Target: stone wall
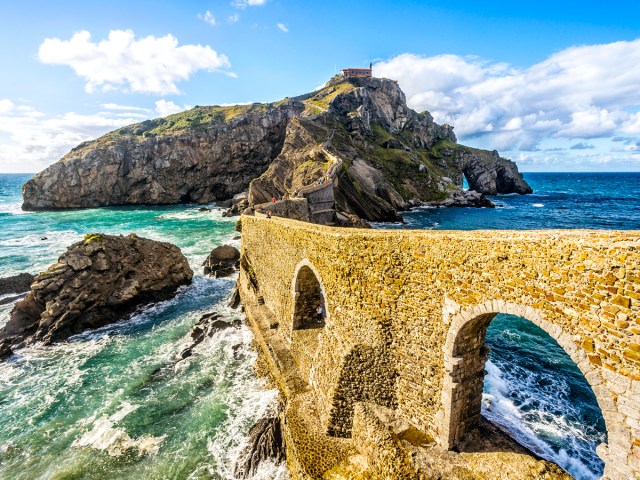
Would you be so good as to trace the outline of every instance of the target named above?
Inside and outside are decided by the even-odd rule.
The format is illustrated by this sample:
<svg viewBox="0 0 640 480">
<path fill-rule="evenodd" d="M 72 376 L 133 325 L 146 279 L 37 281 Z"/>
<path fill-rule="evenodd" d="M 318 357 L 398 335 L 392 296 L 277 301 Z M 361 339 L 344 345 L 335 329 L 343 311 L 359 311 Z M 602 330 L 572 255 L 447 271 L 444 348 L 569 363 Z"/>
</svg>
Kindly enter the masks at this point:
<svg viewBox="0 0 640 480">
<path fill-rule="evenodd" d="M 308 202 L 305 198 L 289 199 L 266 203 L 256 206 L 257 211 L 260 207 L 266 212 L 270 212 L 274 216 L 293 219 L 307 222 L 310 221 L 310 215 Z"/>
<path fill-rule="evenodd" d="M 301 195 L 308 200 L 311 219 L 311 223 L 326 225 L 334 224 L 336 215 L 333 185 L 331 181 L 321 185 L 311 185 L 301 190 Z"/>
<path fill-rule="evenodd" d="M 590 383 L 602 409 L 608 432 L 608 443 L 597 450 L 606 462 L 606 478 L 633 478 L 640 470 L 640 233 L 607 231 L 379 231 L 331 228 L 277 218 L 246 217 L 242 217 L 242 249 L 266 306 L 278 321 L 278 330 L 290 344 L 295 362 L 311 362 L 307 380 L 315 394 L 322 423 L 331 435 L 350 435 L 355 403 L 365 401 L 394 408 L 400 416 L 415 427 L 436 437 L 443 446 L 452 447 L 474 423 L 479 412 L 486 327 L 497 312 L 520 315 L 544 329 L 566 350 Z M 298 357 L 293 330 L 296 271 L 308 264 L 319 278 L 326 306 L 326 324 L 317 338 L 317 349 L 303 360 Z M 249 283 L 248 272 L 242 269 L 239 281 Z"/>
</svg>

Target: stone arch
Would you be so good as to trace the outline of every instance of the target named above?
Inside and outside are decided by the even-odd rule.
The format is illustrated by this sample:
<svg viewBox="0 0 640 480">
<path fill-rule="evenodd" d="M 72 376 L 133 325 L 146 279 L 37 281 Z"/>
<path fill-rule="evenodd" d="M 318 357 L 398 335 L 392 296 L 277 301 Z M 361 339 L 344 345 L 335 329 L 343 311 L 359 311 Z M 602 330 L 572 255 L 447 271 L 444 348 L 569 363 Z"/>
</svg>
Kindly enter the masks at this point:
<svg viewBox="0 0 640 480">
<path fill-rule="evenodd" d="M 320 339 L 320 334 L 323 330 L 329 317 L 325 289 L 318 271 L 308 259 L 304 259 L 296 267 L 292 283 L 293 310 L 290 335 L 291 345 L 291 352 L 304 379 L 310 383 L 313 365 Z M 318 315 L 317 309 L 320 305 L 322 314 Z"/>
<path fill-rule="evenodd" d="M 594 393 L 603 415 L 608 434 L 608 441 L 618 443 L 612 436 L 611 426 L 615 415 L 615 401 L 612 392 L 604 385 L 602 376 L 598 370 L 588 359 L 584 350 L 578 347 L 569 333 L 563 331 L 561 327 L 545 320 L 539 311 L 531 307 L 500 301 L 490 301 L 483 304 L 458 310 L 452 315 L 450 302 L 445 307 L 445 322 L 450 319 L 450 326 L 443 349 L 445 374 L 443 383 L 441 408 L 437 419 L 438 441 L 447 448 L 455 448 L 465 434 L 477 425 L 480 415 L 484 376 L 484 368 L 489 350 L 485 345 L 485 337 L 488 326 L 495 316 L 500 313 L 519 316 L 531 322 L 549 334 L 565 351 L 581 371 Z M 601 444 L 596 451 L 607 465 L 607 444 Z"/>
</svg>

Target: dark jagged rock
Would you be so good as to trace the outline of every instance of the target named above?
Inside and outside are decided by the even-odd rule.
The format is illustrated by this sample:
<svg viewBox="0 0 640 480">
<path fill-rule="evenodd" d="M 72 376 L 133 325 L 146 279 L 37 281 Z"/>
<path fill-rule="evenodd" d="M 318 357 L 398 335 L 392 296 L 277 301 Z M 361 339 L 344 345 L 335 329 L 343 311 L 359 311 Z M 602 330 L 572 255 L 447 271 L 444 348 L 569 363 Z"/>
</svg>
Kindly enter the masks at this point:
<svg viewBox="0 0 640 480">
<path fill-rule="evenodd" d="M 459 151 L 456 156 L 459 165 L 467 179 L 470 189 L 488 195 L 516 193 L 523 194 L 529 194 L 533 192 L 531 188 L 524 180 L 518 170 L 517 166 L 513 161 L 500 157 L 497 151 L 490 152 L 477 150 L 471 151 Z"/>
<path fill-rule="evenodd" d="M 231 205 L 229 209 L 223 213 L 223 216 L 228 217 L 240 215 L 249 205 L 248 202 L 248 192 L 241 192 L 233 197 L 231 201 Z"/>
<path fill-rule="evenodd" d="M 254 474 L 262 461 L 270 459 L 277 463 L 282 462 L 285 458 L 285 448 L 281 425 L 279 416 L 272 414 L 261 419 L 252 427 L 249 433 L 249 443 L 241 455 L 241 459 L 237 462 L 234 475 L 238 478 L 248 478 Z"/>
<path fill-rule="evenodd" d="M 11 342 L 7 339 L 0 341 L 0 361 L 1 361 L 11 356 L 13 353 L 11 346 Z"/>
<path fill-rule="evenodd" d="M 241 304 L 241 300 L 238 287 L 237 288 L 237 284 L 228 300 L 228 306 L 233 309 L 237 309 L 240 305 Z"/>
<path fill-rule="evenodd" d="M 203 315 L 201 317 L 192 328 L 190 333 L 191 343 L 180 352 L 177 357 L 178 361 L 183 360 L 193 355 L 193 349 L 207 338 L 211 337 L 218 331 L 233 327 L 238 327 L 241 325 L 241 321 L 237 319 L 230 322 L 220 319 L 220 314 L 214 311 Z"/>
<path fill-rule="evenodd" d="M 30 288 L 34 280 L 34 275 L 27 273 L 22 273 L 17 275 L 8 277 L 0 278 L 0 295 L 4 295 L 14 293 L 20 293 L 27 292 Z"/>
<path fill-rule="evenodd" d="M 451 192 L 448 198 L 440 201 L 428 202 L 424 203 L 427 205 L 449 207 L 461 207 L 484 208 L 495 208 L 495 204 L 482 194 L 473 190 L 468 190 L 456 189 Z"/>
<path fill-rule="evenodd" d="M 123 128 L 75 148 L 61 160 L 27 182 L 23 188 L 24 208 L 29 210 L 128 204 L 163 204 L 193 202 L 232 201 L 227 216 L 253 212 L 256 207 L 275 198 L 279 200 L 296 197 L 313 185 L 326 182 L 332 186 L 331 198 L 308 199 L 309 220 L 317 223 L 336 224 L 336 212 L 343 212 L 370 221 L 401 221 L 400 212 L 416 202 L 443 202 L 457 193 L 445 184 L 461 187 L 465 176 L 471 189 L 483 194 L 532 192 L 513 163 L 495 153 L 458 145 L 452 126 L 436 124 L 428 112 L 418 113 L 407 107 L 405 96 L 396 82 L 387 79 L 334 77 L 325 87 L 312 93 L 272 104 L 225 107 L 198 107 L 185 112 Z M 282 216 L 299 215 L 298 209 L 281 211 Z"/>
<path fill-rule="evenodd" d="M 234 247 L 228 245 L 224 245 L 214 248 L 203 264 L 204 270 L 204 274 L 216 278 L 225 277 L 233 274 L 239 268 L 240 252 Z"/>
<path fill-rule="evenodd" d="M 0 332 L 0 340 L 8 341 L 9 345 L 16 346 L 37 341 L 47 344 L 65 339 L 72 335 L 118 321 L 141 305 L 150 302 L 165 300 L 171 297 L 179 286 L 190 283 L 193 273 L 179 248 L 170 244 L 137 237 L 136 235 L 118 236 L 93 234 L 85 236 L 85 240 L 74 244 L 48 270 L 37 275 L 26 298 L 14 306 L 8 322 Z"/>
</svg>

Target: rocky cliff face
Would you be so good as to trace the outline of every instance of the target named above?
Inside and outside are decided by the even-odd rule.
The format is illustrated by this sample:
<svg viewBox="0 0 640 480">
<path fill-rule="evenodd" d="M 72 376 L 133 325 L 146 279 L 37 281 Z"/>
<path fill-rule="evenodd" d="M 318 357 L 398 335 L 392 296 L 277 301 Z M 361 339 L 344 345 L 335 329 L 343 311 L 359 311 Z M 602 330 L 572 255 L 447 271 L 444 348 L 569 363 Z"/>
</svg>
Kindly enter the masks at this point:
<svg viewBox="0 0 640 480">
<path fill-rule="evenodd" d="M 514 163 L 492 152 L 473 149 L 459 145 L 451 127 L 436 124 L 428 112 L 418 113 L 408 108 L 404 94 L 394 81 L 382 79 L 335 79 L 311 96 L 299 97 L 306 110 L 288 124 L 284 147 L 263 175 L 250 183 L 249 204 L 257 204 L 296 193 L 303 186 L 322 180 L 334 182 L 336 211 L 375 221 L 400 221 L 399 211 L 426 202 L 450 206 L 493 206 L 483 195 L 471 198 L 462 192 L 463 176 L 466 176 L 471 188 L 480 194 L 513 193 L 530 193 L 531 189 L 522 178 Z"/>
<path fill-rule="evenodd" d="M 249 187 L 248 202 L 252 205 L 295 194 L 306 186 L 324 180 L 334 182 L 335 210 L 370 220 L 399 220 L 398 211 L 423 202 L 458 198 L 464 174 L 472 189 L 484 194 L 509 193 L 529 193 L 531 189 L 522 178 L 513 162 L 499 157 L 498 153 L 473 149 L 458 145 L 452 127 L 437 125 L 428 112 L 418 113 L 408 108 L 404 94 L 394 81 L 374 78 L 363 79 L 335 77 L 319 91 L 273 104 L 227 107 L 198 107 L 186 112 L 120 129 L 74 149 L 61 160 L 33 178 L 23 188 L 25 210 L 132 204 L 165 204 L 185 202 L 207 203 L 230 198 Z"/>
<path fill-rule="evenodd" d="M 23 187 L 24 209 L 31 210 L 90 207 L 133 204 L 171 204 L 197 202 L 203 204 L 229 198 L 245 189 L 251 180 L 263 173 L 282 147 L 288 120 L 305 107 L 297 102 L 285 102 L 279 105 L 257 105 L 222 108 L 216 107 L 198 107 L 186 112 L 116 130 L 94 141 L 78 146 L 57 162 L 27 182 Z"/>
<path fill-rule="evenodd" d="M 8 322 L 0 332 L 0 358 L 10 353 L 10 348 L 34 341 L 49 343 L 65 339 L 87 329 L 99 327 L 119 320 L 143 303 L 169 299 L 179 286 L 190 283 L 193 275 L 186 259 L 177 246 L 131 235 L 126 237 L 95 234 L 86 236 L 84 241 L 72 245 L 48 270 L 37 275 L 26 298 L 15 305 Z"/>
</svg>

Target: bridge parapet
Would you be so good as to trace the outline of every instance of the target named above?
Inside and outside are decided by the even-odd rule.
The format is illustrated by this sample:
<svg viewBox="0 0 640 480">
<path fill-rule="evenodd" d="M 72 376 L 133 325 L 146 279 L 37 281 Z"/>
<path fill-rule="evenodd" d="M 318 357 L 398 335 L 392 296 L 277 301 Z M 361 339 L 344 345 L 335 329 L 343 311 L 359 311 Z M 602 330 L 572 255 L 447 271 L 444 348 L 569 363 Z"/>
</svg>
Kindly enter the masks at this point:
<svg viewBox="0 0 640 480">
<path fill-rule="evenodd" d="M 513 313 L 534 322 L 557 340 L 582 371 L 594 391 L 606 421 L 609 442 L 598 449 L 606 464 L 605 476 L 614 479 L 640 475 L 640 249 L 640 232 L 570 230 L 526 231 L 391 231 L 331 228 L 277 218 L 242 217 L 242 287 L 252 275 L 264 303 L 278 320 L 280 334 L 290 342 L 295 362 L 309 361 L 307 380 L 317 398 L 322 423 L 330 435 L 349 437 L 356 402 L 369 402 L 391 408 L 413 426 L 434 436 L 446 447 L 452 447 L 478 419 L 484 362 L 484 332 L 496 313 Z M 296 273 L 302 264 L 311 265 L 321 284 L 326 320 L 310 348 L 297 346 L 294 330 Z M 304 351 L 305 360 L 295 352 Z"/>
</svg>

